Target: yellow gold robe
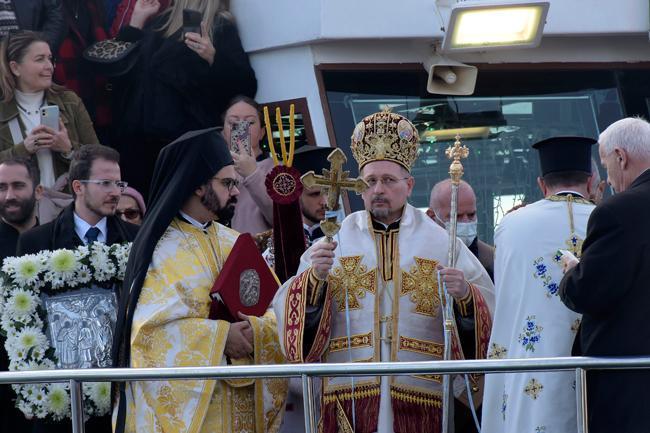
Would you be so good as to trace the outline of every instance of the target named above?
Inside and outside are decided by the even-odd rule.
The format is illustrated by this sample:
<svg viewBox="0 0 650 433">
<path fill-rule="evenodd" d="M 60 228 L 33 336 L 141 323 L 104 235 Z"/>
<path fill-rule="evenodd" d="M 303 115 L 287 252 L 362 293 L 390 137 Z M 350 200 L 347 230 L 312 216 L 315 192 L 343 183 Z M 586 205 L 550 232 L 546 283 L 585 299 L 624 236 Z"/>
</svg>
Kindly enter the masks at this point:
<svg viewBox="0 0 650 433">
<path fill-rule="evenodd" d="M 208 319 L 210 304 L 209 292 L 239 233 L 216 223 L 204 231 L 179 219 L 174 219 L 156 247 L 134 315 L 131 338 L 131 367 L 211 366 L 227 364 L 224 352 L 229 326 L 229 322 Z M 237 433 L 272 433 L 277 431 L 282 419 L 287 388 L 286 379 L 247 379 L 243 380 L 199 380 L 132 382 L 126 387 L 127 409 L 126 431 L 132 433 L 140 432 Z M 254 335 L 254 359 L 233 360 L 236 365 L 283 363 L 283 358 L 278 341 L 275 315 L 270 310 L 261 318 L 251 318 Z"/>
</svg>

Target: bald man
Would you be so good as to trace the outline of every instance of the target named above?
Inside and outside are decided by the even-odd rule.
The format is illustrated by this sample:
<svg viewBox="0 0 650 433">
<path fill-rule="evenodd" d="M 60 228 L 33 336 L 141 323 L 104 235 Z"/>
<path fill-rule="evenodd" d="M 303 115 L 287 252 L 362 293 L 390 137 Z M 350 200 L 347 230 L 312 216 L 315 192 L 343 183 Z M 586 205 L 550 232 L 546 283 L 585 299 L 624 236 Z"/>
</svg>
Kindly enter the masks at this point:
<svg viewBox="0 0 650 433">
<path fill-rule="evenodd" d="M 493 281 L 494 255 L 494 247 L 489 245 L 478 239 L 477 226 L 477 217 L 476 196 L 471 186 L 466 181 L 461 181 L 458 191 L 457 226 L 457 236 L 470 250 L 479 260 Z M 444 228 L 448 228 L 451 210 L 451 180 L 447 179 L 437 183 L 432 189 L 430 197 L 429 207 L 426 212 L 429 217 Z"/>
</svg>

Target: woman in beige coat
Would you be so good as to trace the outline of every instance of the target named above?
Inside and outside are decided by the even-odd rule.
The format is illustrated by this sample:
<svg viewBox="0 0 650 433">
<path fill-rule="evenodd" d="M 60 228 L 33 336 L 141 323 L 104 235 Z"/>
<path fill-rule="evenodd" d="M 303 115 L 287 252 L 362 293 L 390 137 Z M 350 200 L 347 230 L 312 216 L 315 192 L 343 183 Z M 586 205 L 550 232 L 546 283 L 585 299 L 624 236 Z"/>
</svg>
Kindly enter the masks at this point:
<svg viewBox="0 0 650 433">
<path fill-rule="evenodd" d="M 0 46 L 0 159 L 12 155 L 31 157 L 40 169 L 41 181 L 44 187 L 60 189 L 66 186 L 60 182 L 55 186 L 57 179 L 68 171 L 72 152 L 83 144 L 99 143 L 88 114 L 81 100 L 75 93 L 53 83 L 52 78 L 54 67 L 52 56 L 48 43 L 38 34 L 30 31 L 19 31 L 4 38 Z M 58 130 L 40 124 L 40 108 L 49 105 L 58 105 L 60 114 Z"/>
</svg>

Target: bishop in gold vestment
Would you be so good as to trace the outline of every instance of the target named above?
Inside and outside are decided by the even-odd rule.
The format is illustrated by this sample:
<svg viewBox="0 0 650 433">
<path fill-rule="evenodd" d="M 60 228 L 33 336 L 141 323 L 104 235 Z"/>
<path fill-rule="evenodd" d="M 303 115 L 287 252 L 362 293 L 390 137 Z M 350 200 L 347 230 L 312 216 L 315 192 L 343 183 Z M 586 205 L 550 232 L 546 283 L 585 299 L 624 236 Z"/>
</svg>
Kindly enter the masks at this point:
<svg viewBox="0 0 650 433">
<path fill-rule="evenodd" d="M 454 359 L 485 356 L 490 333 L 494 291 L 490 278 L 476 258 L 461 242 L 457 241 L 456 269 L 439 269 L 446 266 L 449 238 L 446 231 L 431 221 L 425 213 L 405 203 L 414 183 L 409 171 L 417 155 L 418 136 L 414 126 L 405 117 L 384 111 L 365 118 L 355 129 L 352 147 L 363 177 L 370 187 L 363 195 L 366 210 L 353 213 L 344 220 L 329 255 L 322 239 L 305 252 L 296 276 L 283 285 L 274 300 L 282 348 L 289 362 L 320 362 L 421 361 L 443 359 L 442 303 L 438 295 L 439 278 L 446 282 L 451 293 L 452 279 L 466 291 L 454 301 L 458 325 L 453 331 L 452 352 Z M 381 377 L 340 377 L 324 378 L 322 387 L 320 431 L 328 433 L 348 432 L 365 433 L 440 433 L 442 377 L 436 375 Z M 473 399 L 480 393 L 480 378 L 472 377 Z M 459 329 L 472 336 L 470 344 L 462 344 Z M 457 397 L 465 385 L 458 377 L 455 384 Z M 325 276 L 319 274 L 325 268 Z"/>
<path fill-rule="evenodd" d="M 262 317 L 250 317 L 238 323 L 209 319 L 211 299 L 210 291 L 239 234 L 213 220 L 226 220 L 231 217 L 238 190 L 236 176 L 226 144 L 216 131 L 206 131 L 182 138 L 163 149 L 157 163 L 154 178 L 152 216 L 144 221 L 141 238 L 136 238 L 127 269 L 128 304 L 122 296 L 119 309 L 126 328 L 116 330 L 116 345 L 121 344 L 120 363 L 135 368 L 263 364 L 281 364 L 284 358 L 279 347 L 274 313 L 270 310 Z M 244 380 L 130 381 L 121 390 L 115 425 L 117 432 L 194 433 L 275 433 L 280 427 L 288 381 L 281 379 Z"/>
</svg>

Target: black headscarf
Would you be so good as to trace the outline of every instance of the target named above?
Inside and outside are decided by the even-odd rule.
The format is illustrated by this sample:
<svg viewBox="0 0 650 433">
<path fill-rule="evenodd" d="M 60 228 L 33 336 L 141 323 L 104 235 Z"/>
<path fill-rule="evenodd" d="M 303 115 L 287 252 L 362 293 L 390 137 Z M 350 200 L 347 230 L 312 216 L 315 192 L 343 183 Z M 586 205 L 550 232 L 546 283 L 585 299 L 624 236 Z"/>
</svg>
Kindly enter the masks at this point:
<svg viewBox="0 0 650 433">
<path fill-rule="evenodd" d="M 233 163 L 227 144 L 215 127 L 203 130 L 188 132 L 161 150 L 156 163 L 149 195 L 150 199 L 146 215 L 132 246 L 121 293 L 116 328 L 114 335 L 112 351 L 114 365 L 118 367 L 127 367 L 129 363 L 131 328 L 133 317 L 154 250 L 159 240 L 181 208 L 195 190 L 206 183 L 224 167 Z M 123 431 L 125 418 L 125 404 L 124 383 L 119 383 L 120 401 L 117 422 L 117 432 Z"/>
</svg>

